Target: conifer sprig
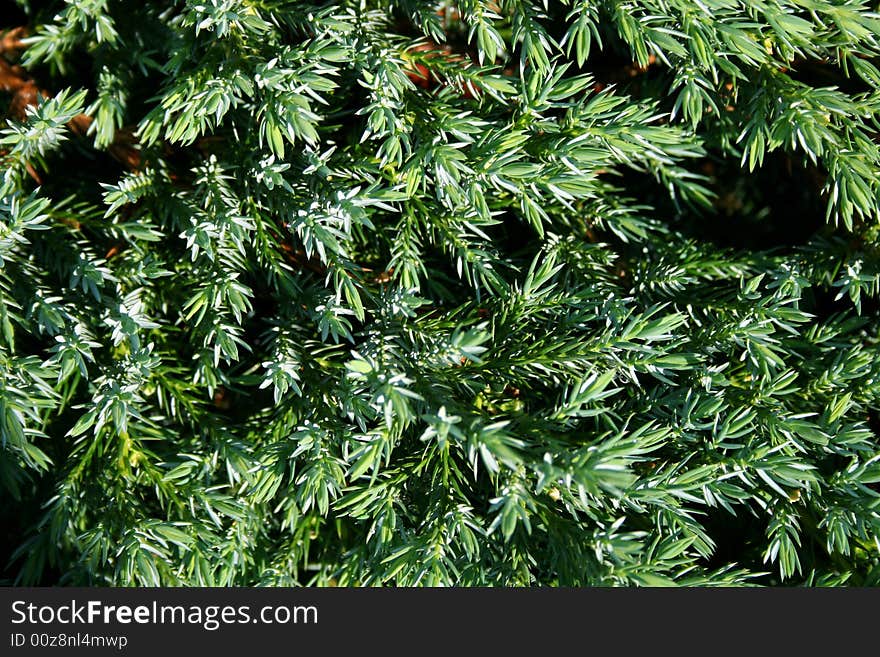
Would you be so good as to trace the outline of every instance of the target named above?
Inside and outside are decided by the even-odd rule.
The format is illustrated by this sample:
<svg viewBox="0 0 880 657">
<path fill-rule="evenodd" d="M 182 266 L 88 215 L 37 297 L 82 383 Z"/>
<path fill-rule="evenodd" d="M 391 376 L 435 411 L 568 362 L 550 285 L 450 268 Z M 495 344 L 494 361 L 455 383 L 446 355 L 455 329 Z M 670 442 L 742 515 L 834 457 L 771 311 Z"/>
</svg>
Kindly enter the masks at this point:
<svg viewBox="0 0 880 657">
<path fill-rule="evenodd" d="M 10 532 L 2 579 L 19 584 L 144 585 L 874 585 L 880 573 L 880 237 L 879 6 L 865 0 L 762 0 L 494 1 L 358 0 L 322 3 L 238 0 L 18 2 L 19 13 L 0 49 L 0 189 L 0 488 L 17 502 L 0 513 Z"/>
</svg>

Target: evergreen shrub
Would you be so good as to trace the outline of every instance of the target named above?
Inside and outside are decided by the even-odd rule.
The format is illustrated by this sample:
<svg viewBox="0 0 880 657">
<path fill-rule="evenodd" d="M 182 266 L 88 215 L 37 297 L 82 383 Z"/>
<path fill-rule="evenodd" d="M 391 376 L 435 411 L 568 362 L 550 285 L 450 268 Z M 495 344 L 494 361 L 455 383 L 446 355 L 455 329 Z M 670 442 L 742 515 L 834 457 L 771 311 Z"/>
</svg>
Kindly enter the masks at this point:
<svg viewBox="0 0 880 657">
<path fill-rule="evenodd" d="M 0 285 L 0 576 L 6 583 L 82 585 L 874 585 L 880 579 L 880 4 L 865 0 L 352 0 L 324 3 L 287 0 L 18 0 L 0 13 Z"/>
</svg>

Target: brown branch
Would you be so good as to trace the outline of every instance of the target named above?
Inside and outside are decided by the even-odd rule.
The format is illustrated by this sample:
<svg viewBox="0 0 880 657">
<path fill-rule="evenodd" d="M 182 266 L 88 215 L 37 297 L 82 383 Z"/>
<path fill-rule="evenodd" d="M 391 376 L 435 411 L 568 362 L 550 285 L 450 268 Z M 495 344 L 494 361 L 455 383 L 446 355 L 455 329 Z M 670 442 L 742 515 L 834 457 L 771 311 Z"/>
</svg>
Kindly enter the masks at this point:
<svg viewBox="0 0 880 657">
<path fill-rule="evenodd" d="M 22 39 L 28 35 L 28 29 L 24 26 L 19 26 L 8 31 L 0 37 L 0 55 L 4 52 L 22 50 L 28 47 L 23 43 Z"/>
</svg>

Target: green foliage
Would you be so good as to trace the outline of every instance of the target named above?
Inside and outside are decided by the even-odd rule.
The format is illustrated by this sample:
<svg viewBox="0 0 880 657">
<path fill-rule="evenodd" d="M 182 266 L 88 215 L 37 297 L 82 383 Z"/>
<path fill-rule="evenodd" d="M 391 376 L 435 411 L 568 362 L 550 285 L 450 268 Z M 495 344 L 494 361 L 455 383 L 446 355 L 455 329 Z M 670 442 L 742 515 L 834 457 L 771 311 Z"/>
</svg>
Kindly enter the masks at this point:
<svg viewBox="0 0 880 657">
<path fill-rule="evenodd" d="M 0 137 L 0 489 L 15 502 L 0 513 L 11 543 L 3 552 L 6 582 L 78 585 L 874 585 L 880 575 L 880 6 L 865 0 L 561 0 L 357 0 L 327 3 L 271 0 L 26 1 L 1 29 L 30 25 L 24 49 L 0 53 L 49 91 L 22 116 L 10 107 Z"/>
</svg>

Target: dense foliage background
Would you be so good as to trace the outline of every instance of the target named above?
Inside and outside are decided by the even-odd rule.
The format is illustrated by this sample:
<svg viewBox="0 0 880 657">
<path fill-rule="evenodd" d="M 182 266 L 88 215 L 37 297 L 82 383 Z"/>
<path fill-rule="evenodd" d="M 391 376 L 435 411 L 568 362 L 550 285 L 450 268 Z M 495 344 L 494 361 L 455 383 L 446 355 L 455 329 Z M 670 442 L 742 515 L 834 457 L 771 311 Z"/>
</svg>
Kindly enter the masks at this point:
<svg viewBox="0 0 880 657">
<path fill-rule="evenodd" d="M 0 18 L 0 431 L 1 579 L 19 584 L 222 585 L 362 584 L 435 585 L 877 584 L 880 580 L 880 240 L 880 17 L 877 3 L 860 0 L 460 0 L 359 0 L 323 3 L 276 0 L 20 0 Z"/>
</svg>

